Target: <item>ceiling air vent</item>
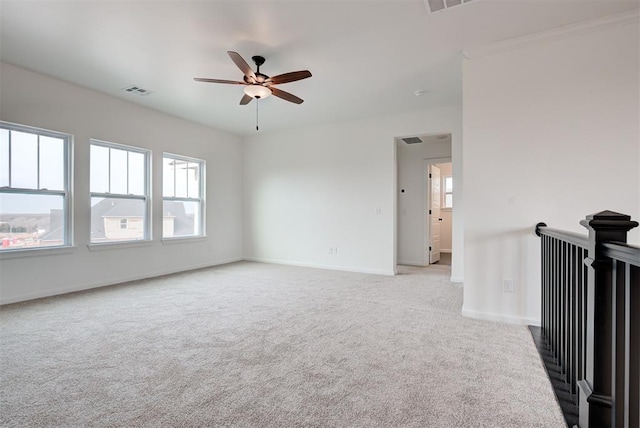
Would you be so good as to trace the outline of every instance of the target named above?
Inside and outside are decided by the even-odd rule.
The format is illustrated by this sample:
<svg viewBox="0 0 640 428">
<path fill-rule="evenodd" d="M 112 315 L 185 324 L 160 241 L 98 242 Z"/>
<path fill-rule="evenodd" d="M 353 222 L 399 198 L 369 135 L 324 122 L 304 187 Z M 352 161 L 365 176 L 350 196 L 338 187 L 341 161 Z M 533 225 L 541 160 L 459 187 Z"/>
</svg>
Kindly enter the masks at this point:
<svg viewBox="0 0 640 428">
<path fill-rule="evenodd" d="M 403 138 L 402 140 L 407 144 L 416 144 L 424 142 L 419 138 L 417 137 L 409 137 L 407 138 Z"/>
<path fill-rule="evenodd" d="M 125 92 L 141 96 L 146 96 L 151 94 L 154 92 L 138 87 L 140 86 L 133 85 L 122 89 L 125 91 Z"/>
<path fill-rule="evenodd" d="M 428 12 L 433 13 L 449 8 L 473 1 L 471 0 L 424 0 L 427 8 Z"/>
</svg>

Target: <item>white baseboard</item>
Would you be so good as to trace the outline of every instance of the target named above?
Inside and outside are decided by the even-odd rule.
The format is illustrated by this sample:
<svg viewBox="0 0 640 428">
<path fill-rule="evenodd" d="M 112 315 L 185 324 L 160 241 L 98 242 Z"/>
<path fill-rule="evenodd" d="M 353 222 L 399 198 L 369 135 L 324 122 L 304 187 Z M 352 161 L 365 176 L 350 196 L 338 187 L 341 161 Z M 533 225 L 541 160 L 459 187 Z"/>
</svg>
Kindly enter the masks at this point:
<svg viewBox="0 0 640 428">
<path fill-rule="evenodd" d="M 464 278 L 462 277 L 452 276 L 450 279 L 451 282 L 456 283 L 462 283 L 464 282 Z"/>
<path fill-rule="evenodd" d="M 210 263 L 187 266 L 181 268 L 152 272 L 148 272 L 143 275 L 123 276 L 108 281 L 84 284 L 72 287 L 68 287 L 52 290 L 45 290 L 7 298 L 0 298 L 0 305 L 10 304 L 25 301 L 82 291 L 114 285 L 134 281 L 163 276 L 181 272 L 227 264 L 235 262 L 242 261 L 243 257 L 232 258 L 220 260 Z"/>
<path fill-rule="evenodd" d="M 441 249 L 440 252 L 442 253 L 446 253 L 451 254 L 452 252 L 452 250 L 450 249 Z"/>
<path fill-rule="evenodd" d="M 540 320 L 528 318 L 511 316 L 492 313 L 468 310 L 463 307 L 462 314 L 464 317 L 483 320 L 500 322 L 519 325 L 527 325 L 540 326 Z"/>
<path fill-rule="evenodd" d="M 292 261 L 275 259 L 254 257 L 245 257 L 244 260 L 249 261 L 274 264 L 322 269 L 360 273 L 381 275 L 390 276 L 394 276 L 395 274 L 394 270 L 389 271 L 385 270 L 369 269 L 365 269 L 354 267 L 350 267 L 330 265 L 320 264 L 315 263 L 297 262 Z"/>
<path fill-rule="evenodd" d="M 397 264 L 399 265 L 414 266 L 421 267 L 425 267 L 429 265 L 427 264 L 425 264 L 421 261 L 408 261 L 402 260 L 404 261 L 398 261 Z"/>
</svg>

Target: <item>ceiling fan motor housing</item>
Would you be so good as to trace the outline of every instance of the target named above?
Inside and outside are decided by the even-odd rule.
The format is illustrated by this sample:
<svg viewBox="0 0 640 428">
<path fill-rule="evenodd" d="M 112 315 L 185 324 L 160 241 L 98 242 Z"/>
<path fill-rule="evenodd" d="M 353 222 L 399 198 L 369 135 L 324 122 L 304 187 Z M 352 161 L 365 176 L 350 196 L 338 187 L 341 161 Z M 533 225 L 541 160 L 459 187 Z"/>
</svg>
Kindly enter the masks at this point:
<svg viewBox="0 0 640 428">
<path fill-rule="evenodd" d="M 255 81 L 253 77 L 243 76 L 243 80 L 248 84 L 256 84 L 265 85 L 266 80 L 270 77 L 266 75 L 258 72 L 256 72 L 255 75 Z"/>
</svg>

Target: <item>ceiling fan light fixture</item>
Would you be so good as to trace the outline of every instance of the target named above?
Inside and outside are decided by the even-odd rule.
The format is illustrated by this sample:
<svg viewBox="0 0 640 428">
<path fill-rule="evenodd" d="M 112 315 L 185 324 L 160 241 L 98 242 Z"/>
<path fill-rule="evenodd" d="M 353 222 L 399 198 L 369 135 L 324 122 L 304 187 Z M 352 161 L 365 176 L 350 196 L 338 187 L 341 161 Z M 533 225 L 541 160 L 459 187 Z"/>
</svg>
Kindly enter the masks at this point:
<svg viewBox="0 0 640 428">
<path fill-rule="evenodd" d="M 259 99 L 263 99 L 271 95 L 272 91 L 267 86 L 257 85 L 248 85 L 244 87 L 244 93 L 253 98 Z"/>
</svg>

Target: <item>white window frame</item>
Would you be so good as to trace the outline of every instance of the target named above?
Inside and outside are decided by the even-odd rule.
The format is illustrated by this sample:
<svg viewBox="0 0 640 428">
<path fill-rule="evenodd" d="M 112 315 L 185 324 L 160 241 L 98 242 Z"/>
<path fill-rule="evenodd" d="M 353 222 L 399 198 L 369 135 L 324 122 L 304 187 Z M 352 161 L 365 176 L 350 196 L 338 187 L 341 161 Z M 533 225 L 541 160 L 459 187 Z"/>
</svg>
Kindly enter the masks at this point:
<svg viewBox="0 0 640 428">
<path fill-rule="evenodd" d="M 124 150 L 130 152 L 139 153 L 144 155 L 144 164 L 145 168 L 144 175 L 144 195 L 125 194 L 106 192 L 90 192 L 90 201 L 94 198 L 117 199 L 122 199 L 143 200 L 145 209 L 143 238 L 134 240 L 114 240 L 106 242 L 93 242 L 90 238 L 89 247 L 115 246 L 119 246 L 140 243 L 149 243 L 152 239 L 151 182 L 151 151 L 143 148 L 116 143 L 95 139 L 90 139 L 90 147 L 94 145 L 111 149 Z M 89 221 L 90 225 L 89 235 L 91 235 L 91 227 L 92 221 Z M 111 180 L 109 180 L 109 187 L 111 184 Z M 109 174 L 111 173 L 109 167 Z"/>
<path fill-rule="evenodd" d="M 33 254 L 54 251 L 54 252 L 73 247 L 73 223 L 72 184 L 73 164 L 72 160 L 73 146 L 73 136 L 69 134 L 4 121 L 0 121 L 0 129 L 5 129 L 9 131 L 9 186 L 0 187 L 0 193 L 9 194 L 36 195 L 50 195 L 63 197 L 63 223 L 64 227 L 63 238 L 63 244 L 54 246 L 49 246 L 22 248 L 6 249 L 1 251 L 0 255 L 27 253 Z M 64 159 L 63 172 L 63 190 L 33 189 L 11 187 L 11 132 L 13 131 L 34 134 L 38 136 L 38 172 L 40 169 L 40 161 L 39 157 L 40 149 L 40 136 L 62 139 L 64 150 L 63 155 Z M 37 188 L 40 184 L 40 179 L 38 175 L 37 180 Z"/>
<path fill-rule="evenodd" d="M 162 237 L 163 241 L 181 240 L 188 239 L 198 239 L 206 237 L 206 229 L 205 188 L 205 179 L 206 175 L 205 171 L 206 165 L 206 160 L 195 158 L 165 152 L 163 155 L 163 181 L 164 179 L 164 160 L 166 158 L 178 161 L 196 163 L 200 164 L 199 171 L 199 192 L 197 198 L 189 197 L 172 197 L 164 196 L 164 181 L 162 185 L 163 205 L 163 215 L 164 213 L 164 201 L 183 202 L 199 202 L 199 217 L 200 221 L 199 228 L 200 233 L 196 235 L 166 237 Z M 176 177 L 174 169 L 174 196 L 176 192 Z M 189 194 L 187 188 L 187 195 Z"/>
</svg>

